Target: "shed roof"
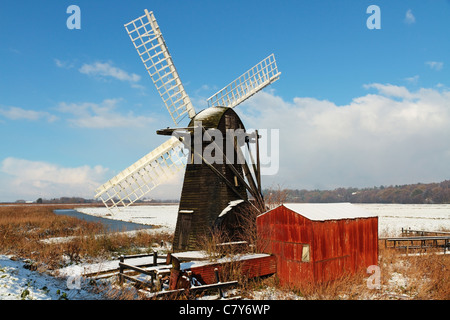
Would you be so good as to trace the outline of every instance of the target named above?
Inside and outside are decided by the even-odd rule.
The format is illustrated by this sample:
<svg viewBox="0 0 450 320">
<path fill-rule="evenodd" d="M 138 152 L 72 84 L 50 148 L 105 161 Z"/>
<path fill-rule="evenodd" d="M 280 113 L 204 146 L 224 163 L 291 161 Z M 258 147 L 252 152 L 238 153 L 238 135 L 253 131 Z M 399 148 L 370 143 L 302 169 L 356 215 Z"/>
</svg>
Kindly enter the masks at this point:
<svg viewBox="0 0 450 320">
<path fill-rule="evenodd" d="M 301 215 L 310 220 L 315 221 L 337 220 L 346 219 L 366 218 L 373 217 L 377 217 L 377 215 L 367 211 L 357 206 L 350 203 L 287 203 L 281 205 Z"/>
</svg>

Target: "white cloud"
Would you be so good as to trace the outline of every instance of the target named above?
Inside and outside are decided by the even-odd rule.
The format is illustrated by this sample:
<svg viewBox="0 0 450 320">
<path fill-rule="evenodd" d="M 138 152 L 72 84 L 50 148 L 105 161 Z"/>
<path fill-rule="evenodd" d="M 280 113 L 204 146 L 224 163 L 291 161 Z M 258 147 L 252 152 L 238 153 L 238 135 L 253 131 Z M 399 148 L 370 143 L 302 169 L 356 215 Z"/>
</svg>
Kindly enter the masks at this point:
<svg viewBox="0 0 450 320">
<path fill-rule="evenodd" d="M 405 78 L 404 80 L 408 82 L 409 83 L 413 84 L 417 84 L 419 80 L 419 75 L 415 75 L 415 76 Z"/>
<path fill-rule="evenodd" d="M 66 196 L 77 196 L 89 198 L 93 198 L 95 189 L 104 182 L 106 174 L 108 170 L 100 166 L 91 167 L 87 165 L 73 168 L 60 166 L 52 163 L 8 157 L 3 160 L 0 165 L 0 172 L 4 174 L 2 186 L 0 188 L 2 195 L 2 201 L 13 201 L 18 199 L 35 200 L 40 197 L 45 198 L 50 198 Z"/>
<path fill-rule="evenodd" d="M 430 68 L 434 70 L 439 71 L 443 68 L 443 62 L 432 61 L 428 61 L 424 63 L 430 67 Z"/>
<path fill-rule="evenodd" d="M 260 92 L 237 108 L 246 128 L 274 128 L 280 130 L 280 168 L 277 176 L 263 176 L 264 185 L 269 186 L 273 183 L 279 183 L 286 187 L 307 188 L 364 187 L 397 184 L 438 181 L 450 178 L 450 147 L 448 140 L 450 133 L 450 91 L 423 88 L 413 92 L 404 87 L 387 84 L 374 83 L 364 86 L 368 89 L 375 89 L 376 93 L 354 98 L 350 104 L 339 106 L 329 101 L 305 97 L 298 97 L 288 102 L 270 92 Z"/>
<path fill-rule="evenodd" d="M 18 107 L 11 106 L 9 107 L 4 107 L 0 108 L 0 115 L 8 119 L 13 120 L 24 120 L 35 121 L 45 119 L 49 122 L 56 121 L 57 117 L 47 112 L 42 111 L 28 110 Z"/>
<path fill-rule="evenodd" d="M 384 96 L 402 98 L 407 99 L 411 99 L 413 96 L 408 90 L 406 87 L 399 86 L 388 84 L 384 84 L 375 83 L 371 84 L 367 84 L 362 86 L 366 89 L 374 88 L 378 90 L 378 92 Z"/>
<path fill-rule="evenodd" d="M 413 14 L 411 9 L 408 9 L 405 15 L 404 23 L 405 22 L 407 24 L 411 24 L 415 23 L 416 19 L 415 21 L 415 16 Z"/>
<path fill-rule="evenodd" d="M 99 104 L 90 102 L 80 103 L 69 103 L 63 102 L 59 104 L 58 111 L 70 114 L 74 117 L 67 121 L 78 127 L 93 128 L 131 127 L 142 127 L 154 121 L 154 119 L 150 117 L 140 116 L 136 116 L 130 111 L 125 115 L 120 113 L 116 110 L 121 99 L 106 99 Z"/>
<path fill-rule="evenodd" d="M 81 73 L 93 76 L 107 77 L 111 77 L 121 81 L 126 81 L 135 84 L 140 81 L 141 77 L 138 75 L 133 73 L 129 73 L 119 68 L 115 67 L 110 63 L 96 62 L 92 64 L 83 64 L 79 70 Z"/>
<path fill-rule="evenodd" d="M 70 69 L 74 67 L 74 64 L 71 62 L 63 61 L 55 58 L 54 61 L 57 67 L 66 69 Z"/>
</svg>

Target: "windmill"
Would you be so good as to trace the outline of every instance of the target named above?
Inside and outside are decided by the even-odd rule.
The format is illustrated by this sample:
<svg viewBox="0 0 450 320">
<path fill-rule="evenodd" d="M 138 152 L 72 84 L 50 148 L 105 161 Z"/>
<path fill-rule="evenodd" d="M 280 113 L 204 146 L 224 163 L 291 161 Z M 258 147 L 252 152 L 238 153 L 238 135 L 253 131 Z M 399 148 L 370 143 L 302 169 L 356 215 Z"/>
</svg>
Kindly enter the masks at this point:
<svg viewBox="0 0 450 320">
<path fill-rule="evenodd" d="M 135 203 L 175 173 L 185 168 L 185 172 L 173 245 L 173 251 L 191 250 L 196 248 L 200 236 L 205 234 L 213 227 L 222 227 L 232 233 L 237 212 L 250 208 L 261 212 L 265 210 L 264 201 L 261 190 L 258 132 L 248 133 L 239 117 L 233 109 L 242 102 L 278 79 L 280 74 L 273 54 L 270 55 L 207 100 L 209 106 L 200 112 L 196 112 L 184 88 L 153 13 L 145 10 L 146 14 L 124 25 L 126 30 L 174 122 L 176 127 L 158 130 L 157 134 L 171 136 L 168 140 L 126 169 L 95 190 L 95 198 L 100 198 L 111 212 Z M 179 128 L 179 124 L 187 115 L 190 119 L 188 126 Z M 249 144 L 256 144 L 256 162 L 252 155 Z M 221 135 L 226 143 L 217 143 Z M 251 161 L 246 160 L 246 156 L 250 155 Z"/>
</svg>

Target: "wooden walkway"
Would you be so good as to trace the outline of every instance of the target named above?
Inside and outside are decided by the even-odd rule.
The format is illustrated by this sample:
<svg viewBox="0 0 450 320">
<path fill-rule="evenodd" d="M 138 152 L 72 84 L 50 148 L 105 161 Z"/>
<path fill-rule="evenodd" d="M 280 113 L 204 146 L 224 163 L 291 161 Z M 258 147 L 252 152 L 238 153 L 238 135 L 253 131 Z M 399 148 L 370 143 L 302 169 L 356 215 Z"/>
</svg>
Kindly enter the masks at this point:
<svg viewBox="0 0 450 320">
<path fill-rule="evenodd" d="M 211 256 L 201 251 L 190 251 L 186 252 L 169 253 L 161 262 L 157 252 L 145 256 L 150 259 L 149 263 L 140 265 L 132 265 L 126 261 L 143 255 L 127 256 L 120 256 L 119 261 L 119 283 L 129 281 L 139 288 L 146 288 L 153 298 L 182 295 L 188 299 L 200 291 L 213 291 L 217 290 L 219 299 L 237 299 L 241 297 L 225 296 L 224 289 L 239 285 L 237 280 L 222 282 L 219 277 L 219 272 L 231 267 L 236 267 L 240 274 L 250 279 L 276 273 L 276 260 L 275 256 L 260 253 L 258 254 L 248 253 L 236 254 L 231 257 L 225 256 L 211 260 Z M 228 246 L 243 245 L 239 242 L 220 244 Z"/>
<path fill-rule="evenodd" d="M 410 234 L 416 235 L 418 236 L 433 235 L 437 236 L 438 235 L 442 235 L 446 236 L 446 235 L 450 236 L 450 232 L 442 231 L 434 231 L 420 230 L 416 230 L 408 228 L 402 228 L 402 236 Z"/>
<path fill-rule="evenodd" d="M 408 251 L 411 249 L 417 249 L 426 250 L 430 248 L 443 248 L 445 254 L 447 250 L 450 250 L 450 235 L 446 236 L 416 236 L 402 237 L 398 237 L 378 238 L 385 241 L 385 248 L 401 249 L 405 249 Z"/>
</svg>

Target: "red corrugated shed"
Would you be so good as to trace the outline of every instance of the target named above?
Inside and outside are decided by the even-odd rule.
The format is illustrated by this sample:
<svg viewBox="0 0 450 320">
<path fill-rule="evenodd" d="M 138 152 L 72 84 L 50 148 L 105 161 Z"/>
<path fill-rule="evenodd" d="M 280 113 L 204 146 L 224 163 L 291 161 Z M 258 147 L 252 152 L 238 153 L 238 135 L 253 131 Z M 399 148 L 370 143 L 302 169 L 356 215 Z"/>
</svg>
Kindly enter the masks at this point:
<svg viewBox="0 0 450 320">
<path fill-rule="evenodd" d="M 261 251 L 273 254 L 277 257 L 277 274 L 281 283 L 296 286 L 306 283 L 317 283 L 335 279 L 347 273 L 354 273 L 359 270 L 364 270 L 371 265 L 377 265 L 378 259 L 378 217 L 369 213 L 354 205 L 347 203 L 338 203 L 336 204 L 285 204 L 271 210 L 257 217 L 258 243 Z"/>
</svg>

